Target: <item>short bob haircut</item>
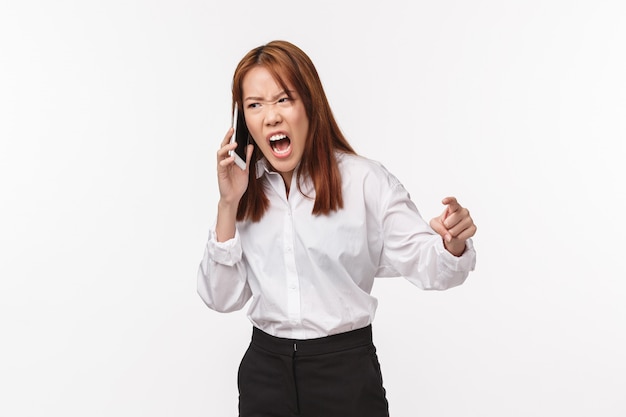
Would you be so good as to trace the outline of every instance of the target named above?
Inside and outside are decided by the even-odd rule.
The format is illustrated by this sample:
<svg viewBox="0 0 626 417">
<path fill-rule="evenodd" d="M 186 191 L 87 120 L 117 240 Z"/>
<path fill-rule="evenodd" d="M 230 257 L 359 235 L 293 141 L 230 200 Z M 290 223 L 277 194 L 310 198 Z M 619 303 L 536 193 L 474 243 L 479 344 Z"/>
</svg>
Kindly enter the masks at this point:
<svg viewBox="0 0 626 417">
<path fill-rule="evenodd" d="M 356 153 L 342 134 L 333 115 L 318 74 L 310 58 L 298 47 L 288 42 L 277 40 L 251 50 L 245 55 L 238 65 L 233 76 L 232 91 L 233 107 L 238 103 L 242 103 L 243 98 L 242 83 L 244 78 L 253 67 L 262 66 L 270 72 L 279 85 L 288 91 L 288 84 L 294 87 L 302 101 L 309 121 L 309 130 L 305 148 L 297 175 L 298 189 L 301 193 L 300 180 L 303 175 L 311 177 L 315 190 L 315 200 L 312 215 L 325 215 L 344 207 L 341 189 L 341 177 L 334 152 Z M 259 221 L 269 206 L 262 179 L 256 177 L 256 164 L 263 154 L 255 147 L 249 165 L 249 180 L 248 187 L 239 203 L 236 220 L 246 220 Z M 244 111 L 240 106 L 240 114 Z"/>
</svg>

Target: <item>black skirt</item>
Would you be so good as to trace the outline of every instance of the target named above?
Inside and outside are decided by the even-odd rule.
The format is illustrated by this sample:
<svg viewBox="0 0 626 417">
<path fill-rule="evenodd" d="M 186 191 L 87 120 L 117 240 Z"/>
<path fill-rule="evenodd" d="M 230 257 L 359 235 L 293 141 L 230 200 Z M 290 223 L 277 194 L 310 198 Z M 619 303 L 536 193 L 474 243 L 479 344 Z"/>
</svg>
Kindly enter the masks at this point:
<svg viewBox="0 0 626 417">
<path fill-rule="evenodd" d="M 379 364 L 372 338 L 371 325 L 361 329 L 321 338 L 304 340 L 277 338 L 253 327 L 252 341 L 241 362 L 238 376 L 239 398 L 239 417 L 389 417 L 388 407 Z"/>
</svg>

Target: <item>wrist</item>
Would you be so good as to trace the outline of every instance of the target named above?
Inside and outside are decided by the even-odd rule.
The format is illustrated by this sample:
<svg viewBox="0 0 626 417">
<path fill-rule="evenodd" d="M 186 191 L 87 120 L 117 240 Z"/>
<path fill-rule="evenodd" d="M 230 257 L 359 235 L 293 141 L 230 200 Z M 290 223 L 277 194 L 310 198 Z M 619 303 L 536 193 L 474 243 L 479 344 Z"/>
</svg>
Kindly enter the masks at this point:
<svg viewBox="0 0 626 417">
<path fill-rule="evenodd" d="M 444 247 L 448 252 L 457 257 L 459 257 L 465 252 L 466 248 L 465 242 L 458 242 L 460 241 L 454 242 L 455 241 L 449 242 L 449 243 L 444 240 Z"/>
<path fill-rule="evenodd" d="M 238 209 L 239 201 L 231 201 L 221 198 L 218 202 L 218 211 L 222 211 L 232 213 L 236 213 Z"/>
</svg>

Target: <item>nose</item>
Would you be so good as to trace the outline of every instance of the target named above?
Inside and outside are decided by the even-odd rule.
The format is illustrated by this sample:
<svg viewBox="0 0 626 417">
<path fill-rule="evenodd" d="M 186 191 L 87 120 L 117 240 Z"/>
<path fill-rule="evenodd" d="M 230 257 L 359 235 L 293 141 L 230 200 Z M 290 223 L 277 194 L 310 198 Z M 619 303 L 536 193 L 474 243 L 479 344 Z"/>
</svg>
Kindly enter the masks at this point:
<svg viewBox="0 0 626 417">
<path fill-rule="evenodd" d="M 278 108 L 274 102 L 265 106 L 265 121 L 266 125 L 270 126 L 274 126 L 278 124 L 282 121 L 282 117 Z"/>
</svg>

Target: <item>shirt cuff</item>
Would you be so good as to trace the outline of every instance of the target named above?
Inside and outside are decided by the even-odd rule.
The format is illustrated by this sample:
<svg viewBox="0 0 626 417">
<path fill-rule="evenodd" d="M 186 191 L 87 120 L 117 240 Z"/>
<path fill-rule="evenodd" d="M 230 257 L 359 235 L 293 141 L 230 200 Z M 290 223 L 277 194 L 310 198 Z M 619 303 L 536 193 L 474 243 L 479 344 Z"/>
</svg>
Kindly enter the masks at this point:
<svg viewBox="0 0 626 417">
<path fill-rule="evenodd" d="M 242 251 L 241 242 L 238 231 L 236 229 L 234 238 L 231 239 L 224 242 L 218 242 L 216 238 L 216 234 L 214 230 L 211 229 L 207 246 L 209 255 L 214 262 L 228 266 L 233 266 L 242 259 Z"/>
<path fill-rule="evenodd" d="M 445 248 L 442 239 L 438 239 L 438 243 L 436 245 L 436 249 L 439 255 L 440 262 L 443 267 L 452 271 L 465 272 L 473 271 L 475 269 L 476 259 L 476 253 L 471 239 L 466 240 L 466 248 L 462 255 L 458 257 L 453 255 L 447 250 Z"/>
</svg>

